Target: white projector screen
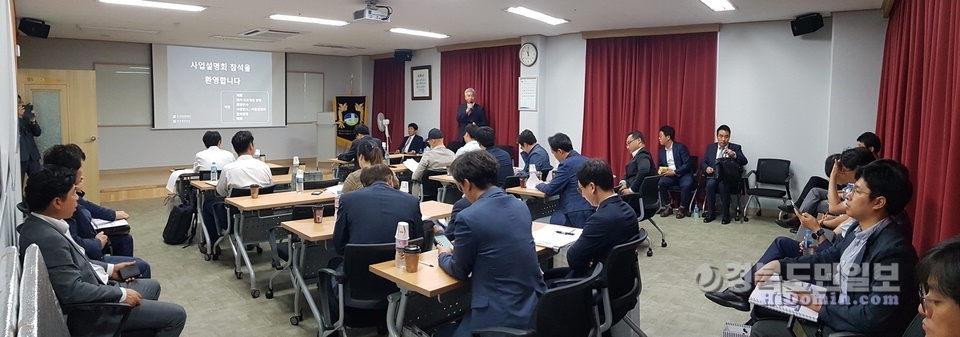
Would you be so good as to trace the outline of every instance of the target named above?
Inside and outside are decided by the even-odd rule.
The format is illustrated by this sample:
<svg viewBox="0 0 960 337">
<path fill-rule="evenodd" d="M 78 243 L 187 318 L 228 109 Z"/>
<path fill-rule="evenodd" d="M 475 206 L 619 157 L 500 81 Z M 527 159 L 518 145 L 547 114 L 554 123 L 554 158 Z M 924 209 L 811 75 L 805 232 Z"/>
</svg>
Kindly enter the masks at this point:
<svg viewBox="0 0 960 337">
<path fill-rule="evenodd" d="M 233 50 L 163 45 L 154 44 L 152 48 L 153 76 L 154 129 L 214 129 L 286 126 L 285 96 L 285 53 Z"/>
</svg>

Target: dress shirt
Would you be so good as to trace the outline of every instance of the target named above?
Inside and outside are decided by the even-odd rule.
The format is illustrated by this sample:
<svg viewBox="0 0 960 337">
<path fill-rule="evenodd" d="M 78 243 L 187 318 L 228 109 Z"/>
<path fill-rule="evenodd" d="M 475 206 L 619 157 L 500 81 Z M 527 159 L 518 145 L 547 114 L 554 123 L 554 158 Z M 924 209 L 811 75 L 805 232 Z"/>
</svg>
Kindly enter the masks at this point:
<svg viewBox="0 0 960 337">
<path fill-rule="evenodd" d="M 195 157 L 194 170 L 196 172 L 203 170 L 210 170 L 213 163 L 216 163 L 217 167 L 222 170 L 226 165 L 235 161 L 235 157 L 233 153 L 222 149 L 217 146 L 212 146 L 197 153 Z"/>
<path fill-rule="evenodd" d="M 853 229 L 853 233 L 855 237 L 848 247 L 843 251 L 839 264 L 837 264 L 835 276 L 835 283 L 840 285 L 841 296 L 848 297 L 848 285 L 851 269 L 856 261 L 862 259 L 864 248 L 870 236 L 874 233 L 879 231 L 890 222 L 890 217 L 881 221 L 867 230 L 862 230 L 859 226 Z M 863 273 L 872 271 L 865 271 L 858 268 L 859 274 L 855 277 L 865 277 Z"/>
<path fill-rule="evenodd" d="M 719 159 L 727 157 L 725 153 L 726 147 L 720 147 L 718 144 L 718 148 L 716 158 Z"/>
<path fill-rule="evenodd" d="M 669 168 L 672 170 L 676 171 L 677 168 L 673 152 L 672 147 L 670 148 L 666 148 L 666 160 Z"/>
<path fill-rule="evenodd" d="M 409 147 L 410 147 L 412 142 L 414 138 L 413 136 L 409 136 L 405 138 L 407 139 L 402 151 L 403 153 L 407 153 L 410 151 Z"/>
<path fill-rule="evenodd" d="M 473 140 L 473 141 L 468 142 L 463 146 L 459 149 L 457 150 L 456 155 L 457 157 L 468 152 L 474 151 L 481 150 L 481 149 L 477 141 Z"/>
<path fill-rule="evenodd" d="M 100 266 L 92 263 L 87 260 L 84 248 L 74 241 L 71 235 L 68 233 L 69 229 L 69 225 L 65 220 L 57 219 L 41 214 L 33 212 L 32 215 L 49 223 L 69 241 L 81 254 L 94 271 L 100 281 L 105 285 L 109 284 L 109 277 L 113 272 L 114 268 L 114 264 L 107 264 L 107 269 L 105 270 Z M 121 287 L 120 287 L 122 295 L 118 302 L 123 302 L 127 295 L 126 289 Z"/>
<path fill-rule="evenodd" d="M 223 167 L 216 189 L 218 194 L 222 196 L 229 196 L 231 189 L 239 187 L 248 187 L 254 184 L 262 186 L 272 185 L 272 174 L 268 165 L 260 160 L 254 158 L 250 155 L 242 155 L 235 161 Z"/>
</svg>

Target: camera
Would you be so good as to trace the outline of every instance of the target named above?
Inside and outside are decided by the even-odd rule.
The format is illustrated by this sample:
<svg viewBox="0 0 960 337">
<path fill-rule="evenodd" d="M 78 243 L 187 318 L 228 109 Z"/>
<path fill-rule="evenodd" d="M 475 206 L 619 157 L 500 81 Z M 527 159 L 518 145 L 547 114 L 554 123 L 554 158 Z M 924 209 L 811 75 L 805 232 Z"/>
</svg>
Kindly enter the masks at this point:
<svg viewBox="0 0 960 337">
<path fill-rule="evenodd" d="M 28 103 L 23 105 L 24 111 L 24 118 L 31 118 L 35 117 L 35 116 L 34 112 L 33 114 L 34 106 Z"/>
</svg>

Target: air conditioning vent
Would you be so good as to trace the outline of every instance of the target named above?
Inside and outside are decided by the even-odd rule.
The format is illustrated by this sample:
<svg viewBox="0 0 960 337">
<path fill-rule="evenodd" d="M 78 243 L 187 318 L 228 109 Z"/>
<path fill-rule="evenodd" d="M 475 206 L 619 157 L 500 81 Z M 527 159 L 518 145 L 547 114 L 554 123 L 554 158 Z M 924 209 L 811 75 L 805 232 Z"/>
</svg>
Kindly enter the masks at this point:
<svg viewBox="0 0 960 337">
<path fill-rule="evenodd" d="M 366 49 L 365 47 L 347 46 L 338 45 L 322 44 L 316 44 L 313 46 L 317 47 L 326 48 L 336 49 L 353 50 L 362 50 Z"/>
<path fill-rule="evenodd" d="M 237 35 L 244 37 L 253 37 L 265 39 L 276 40 L 281 40 L 297 36 L 301 33 L 294 31 L 289 31 L 273 29 L 261 28 L 256 28 Z"/>
<path fill-rule="evenodd" d="M 232 36 L 226 35 L 213 35 L 209 38 L 224 40 L 242 41 L 257 42 L 261 42 L 272 43 L 280 40 L 255 37 Z"/>
</svg>

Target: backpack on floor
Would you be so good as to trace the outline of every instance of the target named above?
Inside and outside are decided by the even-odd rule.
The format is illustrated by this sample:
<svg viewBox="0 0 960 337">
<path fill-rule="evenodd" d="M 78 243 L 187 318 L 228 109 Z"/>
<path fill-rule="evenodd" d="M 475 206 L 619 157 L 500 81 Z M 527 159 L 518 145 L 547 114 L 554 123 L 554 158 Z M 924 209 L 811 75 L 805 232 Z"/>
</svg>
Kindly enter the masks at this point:
<svg viewBox="0 0 960 337">
<path fill-rule="evenodd" d="M 164 242 L 171 245 L 176 245 L 186 243 L 188 247 L 191 244 L 195 230 L 196 222 L 196 212 L 193 206 L 185 204 L 180 204 L 173 207 L 172 208 L 162 234 Z"/>
</svg>

